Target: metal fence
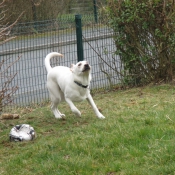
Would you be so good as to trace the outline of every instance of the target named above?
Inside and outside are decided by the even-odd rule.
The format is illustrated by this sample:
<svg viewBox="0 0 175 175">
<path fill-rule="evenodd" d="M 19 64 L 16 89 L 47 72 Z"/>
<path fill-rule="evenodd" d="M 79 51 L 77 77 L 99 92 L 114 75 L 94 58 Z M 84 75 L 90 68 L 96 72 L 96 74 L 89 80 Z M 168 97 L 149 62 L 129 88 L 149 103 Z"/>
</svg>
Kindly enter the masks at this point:
<svg viewBox="0 0 175 175">
<path fill-rule="evenodd" d="M 65 58 L 54 58 L 51 62 L 52 66 L 62 65 L 65 66 L 69 66 L 73 63 L 77 62 L 76 28 L 74 15 L 70 15 L 62 18 L 44 21 L 39 21 L 31 23 L 19 23 L 11 30 L 11 35 L 17 36 L 17 38 L 0 46 L 0 59 L 7 59 L 12 63 L 19 55 L 21 58 L 17 63 L 10 68 L 10 75 L 18 72 L 11 84 L 12 87 L 16 85 L 20 88 L 18 90 L 14 96 L 14 103 L 19 106 L 24 105 L 28 105 L 34 103 L 41 103 L 41 102 L 49 99 L 48 92 L 46 88 L 46 75 L 47 73 L 44 66 L 44 59 L 47 54 L 54 51 L 62 53 Z M 121 63 L 119 59 L 115 54 L 115 45 L 112 37 L 113 33 L 111 29 L 105 25 L 102 21 L 97 23 L 94 19 L 94 15 L 82 15 L 82 27 L 84 59 L 90 63 L 92 67 L 92 76 L 91 89 L 109 88 L 115 84 L 119 83 L 120 79 L 118 72 L 121 71 Z"/>
</svg>

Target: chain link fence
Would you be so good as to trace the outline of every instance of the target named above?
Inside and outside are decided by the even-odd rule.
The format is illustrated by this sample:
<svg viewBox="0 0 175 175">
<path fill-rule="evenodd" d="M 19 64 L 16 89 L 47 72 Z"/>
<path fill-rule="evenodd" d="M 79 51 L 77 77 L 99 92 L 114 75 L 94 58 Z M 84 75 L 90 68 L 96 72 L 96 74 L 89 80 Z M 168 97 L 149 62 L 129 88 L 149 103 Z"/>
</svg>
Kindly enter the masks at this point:
<svg viewBox="0 0 175 175">
<path fill-rule="evenodd" d="M 18 37 L 13 40 L 0 46 L 0 55 L 1 59 L 8 60 L 8 65 L 20 56 L 20 60 L 10 68 L 10 74 L 17 74 L 11 83 L 12 87 L 17 85 L 19 87 L 14 96 L 14 106 L 20 106 L 29 105 L 35 103 L 39 104 L 49 99 L 48 92 L 46 88 L 46 72 L 44 64 L 44 59 L 47 54 L 51 52 L 59 52 L 63 54 L 65 58 L 53 58 L 50 65 L 54 66 L 61 65 L 70 67 L 71 64 L 77 62 L 76 28 L 74 15 L 65 15 L 58 18 L 58 19 L 17 24 L 12 30 L 7 38 L 13 35 Z M 111 88 L 120 82 L 120 74 L 122 67 L 119 57 L 115 55 L 116 48 L 112 37 L 114 32 L 102 22 L 104 21 L 95 21 L 94 14 L 82 15 L 82 30 L 84 59 L 90 63 L 92 67 L 92 77 L 91 88 L 92 90 L 107 89 Z"/>
</svg>

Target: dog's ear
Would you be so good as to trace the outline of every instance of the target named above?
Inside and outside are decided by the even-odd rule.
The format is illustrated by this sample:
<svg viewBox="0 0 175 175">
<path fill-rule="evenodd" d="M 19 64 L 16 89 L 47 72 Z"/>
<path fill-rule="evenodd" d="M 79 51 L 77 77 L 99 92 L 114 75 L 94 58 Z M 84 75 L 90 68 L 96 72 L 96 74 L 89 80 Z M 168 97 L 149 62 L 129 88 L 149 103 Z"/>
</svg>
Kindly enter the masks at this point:
<svg viewBox="0 0 175 175">
<path fill-rule="evenodd" d="M 71 65 L 70 69 L 73 73 L 74 71 L 74 66 L 76 65 L 72 64 Z"/>
</svg>

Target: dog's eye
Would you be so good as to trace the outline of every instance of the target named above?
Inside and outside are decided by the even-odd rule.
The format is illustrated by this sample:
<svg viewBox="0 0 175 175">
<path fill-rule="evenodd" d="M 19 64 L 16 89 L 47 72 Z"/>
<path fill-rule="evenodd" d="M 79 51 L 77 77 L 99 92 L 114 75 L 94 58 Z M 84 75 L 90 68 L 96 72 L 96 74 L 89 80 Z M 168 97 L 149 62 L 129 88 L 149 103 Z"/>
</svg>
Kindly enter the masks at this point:
<svg viewBox="0 0 175 175">
<path fill-rule="evenodd" d="M 82 64 L 80 63 L 78 64 L 79 68 Z"/>
</svg>

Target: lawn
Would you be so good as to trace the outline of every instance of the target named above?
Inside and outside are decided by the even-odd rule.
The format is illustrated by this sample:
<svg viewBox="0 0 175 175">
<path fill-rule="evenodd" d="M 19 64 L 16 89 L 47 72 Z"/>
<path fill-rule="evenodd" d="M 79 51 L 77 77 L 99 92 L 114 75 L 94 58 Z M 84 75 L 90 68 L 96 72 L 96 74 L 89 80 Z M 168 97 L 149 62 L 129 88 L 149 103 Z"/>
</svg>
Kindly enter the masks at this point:
<svg viewBox="0 0 175 175">
<path fill-rule="evenodd" d="M 103 120 L 96 118 L 91 108 L 86 101 L 75 105 L 82 111 L 82 117 L 79 118 L 73 115 L 65 102 L 59 106 L 60 111 L 66 114 L 66 120 L 61 120 L 55 119 L 48 105 L 41 108 L 26 108 L 19 110 L 20 119 L 12 120 L 0 120 L 0 175 L 31 175 L 35 174 L 40 175 L 107 175 L 146 175 L 169 174 L 175 174 L 175 87 L 169 85 L 151 86 L 100 93 L 94 93 L 94 99 L 97 105 L 107 118 Z M 11 129 L 15 124 L 27 123 L 33 126 L 37 134 L 36 140 L 27 142 L 10 142 L 8 136 Z"/>
</svg>

